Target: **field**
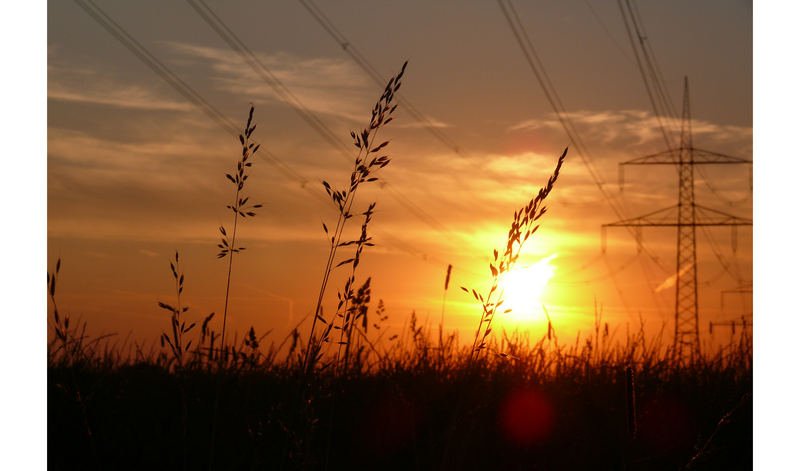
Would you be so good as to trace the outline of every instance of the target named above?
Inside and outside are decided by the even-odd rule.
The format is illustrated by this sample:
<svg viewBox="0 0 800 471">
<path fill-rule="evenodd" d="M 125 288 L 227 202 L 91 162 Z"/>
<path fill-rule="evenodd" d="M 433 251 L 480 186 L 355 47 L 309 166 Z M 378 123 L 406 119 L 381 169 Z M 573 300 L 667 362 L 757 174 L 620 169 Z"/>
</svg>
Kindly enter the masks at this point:
<svg viewBox="0 0 800 471">
<path fill-rule="evenodd" d="M 53 310 L 48 355 L 48 458 L 51 469 L 344 469 L 749 469 L 752 461 L 752 342 L 746 326 L 724 346 L 713 351 L 676 350 L 663 333 L 628 332 L 623 340 L 597 314 L 594 332 L 571 341 L 560 339 L 551 324 L 541 339 L 506 334 L 492 321 L 505 314 L 503 275 L 513 272 L 526 241 L 536 233 L 569 151 L 565 148 L 545 185 L 514 213 L 505 246 L 492 252 L 485 293 L 461 286 L 482 308 L 474 338 L 462 341 L 440 324 L 437 331 L 422 327 L 413 313 L 404 334 L 382 339 L 379 330 L 386 317 L 382 303 L 371 304 L 370 279 L 357 271 L 363 252 L 373 245 L 369 232 L 375 204 L 354 204 L 359 188 L 377 181 L 379 171 L 392 161 L 384 150 L 390 143 L 377 136 L 393 118 L 396 97 L 406 65 L 390 79 L 371 112 L 369 125 L 350 134 L 357 151 L 349 181 L 342 185 L 322 183 L 339 216 L 334 226 L 322 225 L 330 248 L 315 310 L 302 328 L 300 324 L 283 339 L 257 335 L 255 326 L 239 341 L 226 328 L 233 257 L 247 256 L 240 244 L 242 227 L 263 208 L 249 201 L 249 171 L 259 147 L 254 138 L 253 107 L 239 136 L 241 152 L 233 172 L 225 174 L 234 197 L 225 207 L 231 211 L 231 225 L 219 227 L 218 257 L 227 265 L 225 308 L 220 317 L 209 316 L 197 324 L 185 320 L 187 308 L 182 298 L 185 277 L 178 252 L 170 262 L 176 298 L 157 303 L 166 312 L 165 329 L 154 348 L 144 352 L 138 344 L 121 347 L 105 338 L 88 338 L 85 324 L 70 322 L 69 314 L 58 311 L 56 289 L 61 260 L 48 275 L 48 294 Z M 323 310 L 324 295 L 335 271 L 345 277 L 335 309 Z M 360 234 L 349 240 L 345 227 L 352 218 L 360 219 Z"/>
<path fill-rule="evenodd" d="M 514 353 L 514 358 L 486 357 L 471 361 L 468 349 L 455 351 L 445 343 L 443 351 L 410 333 L 407 345 L 397 346 L 384 359 L 369 366 L 355 362 L 345 371 L 324 371 L 310 378 L 303 375 L 301 355 L 286 348 L 282 359 L 243 354 L 222 367 L 201 360 L 176 373 L 163 356 L 122 362 L 110 352 L 97 351 L 72 363 L 53 362 L 48 369 L 48 456 L 51 469 L 190 468 L 235 469 L 357 468 L 436 469 L 683 469 L 739 469 L 752 466 L 752 371 L 750 338 L 744 333 L 724 352 L 683 366 L 668 360 L 637 335 L 612 347 L 591 348 L 593 339 L 565 348 L 545 339 L 533 345 L 511 339 L 500 346 Z M 633 412 L 628 404 L 627 366 L 633 370 Z"/>
</svg>

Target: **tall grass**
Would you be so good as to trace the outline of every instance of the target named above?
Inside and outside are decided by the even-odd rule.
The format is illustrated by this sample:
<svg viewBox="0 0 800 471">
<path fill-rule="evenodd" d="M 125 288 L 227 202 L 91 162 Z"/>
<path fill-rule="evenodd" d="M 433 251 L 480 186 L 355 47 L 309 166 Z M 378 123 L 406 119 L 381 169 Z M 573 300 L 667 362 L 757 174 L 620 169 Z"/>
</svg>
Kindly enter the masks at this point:
<svg viewBox="0 0 800 471">
<path fill-rule="evenodd" d="M 517 262 L 524 244 L 540 227 L 536 222 L 546 213 L 545 200 L 552 190 L 557 179 L 568 150 L 566 147 L 558 160 L 555 170 L 545 186 L 541 188 L 535 197 L 519 210 L 515 211 L 507 237 L 506 248 L 500 253 L 496 248 L 493 252 L 493 261 L 489 265 L 491 276 L 491 285 L 488 292 L 484 295 L 472 288 L 471 293 L 476 301 L 480 302 L 482 306 L 482 311 L 472 346 L 472 355 L 487 347 L 486 341 L 492 331 L 492 323 L 503 302 L 503 289 L 498 289 L 502 275 L 511 271 Z M 463 291 L 470 293 L 470 290 L 462 286 Z M 503 313 L 509 313 L 512 309 L 505 309 Z M 504 352 L 497 352 L 502 356 Z"/>
<path fill-rule="evenodd" d="M 372 244 L 366 240 L 366 225 L 369 221 L 374 204 L 365 212 L 365 222 L 362 232 L 362 238 L 356 241 L 342 241 L 342 237 L 347 221 L 353 216 L 352 209 L 358 189 L 364 184 L 377 181 L 376 172 L 390 163 L 391 159 L 386 155 L 375 156 L 390 144 L 388 140 L 377 145 L 378 133 L 394 119 L 393 114 L 397 106 L 394 102 L 395 94 L 401 86 L 401 80 L 407 65 L 407 60 L 403 65 L 399 73 L 389 79 L 383 92 L 372 109 L 369 124 L 359 132 L 351 131 L 350 135 L 354 145 L 358 150 L 354 159 L 353 168 L 348 183 L 341 189 L 335 189 L 326 181 L 321 182 L 338 211 L 337 220 L 332 233 L 323 222 L 323 230 L 330 240 L 329 253 L 325 266 L 303 360 L 303 367 L 306 372 L 312 370 L 322 357 L 322 344 L 330 340 L 330 334 L 334 326 L 335 319 L 325 319 L 321 308 L 330 277 L 334 269 L 344 265 L 352 264 L 353 272 L 357 266 L 361 248 Z M 336 258 L 339 247 L 358 243 L 355 256 L 336 263 Z M 345 284 L 345 299 L 340 299 L 339 309 L 351 299 L 351 293 L 355 279 L 352 273 Z M 318 321 L 326 326 L 319 338 L 315 336 Z M 349 319 L 340 328 L 344 330 L 349 329 Z"/>
<path fill-rule="evenodd" d="M 87 332 L 87 323 L 78 318 L 76 322 L 71 322 L 70 312 L 60 312 L 56 299 L 56 288 L 62 264 L 61 258 L 58 258 L 54 270 L 47 273 L 47 295 L 53 307 L 53 336 L 48 342 L 48 364 L 56 363 L 79 366 L 91 359 L 98 357 L 98 349 L 109 344 L 104 342 L 117 334 L 101 334 L 91 339 Z"/>
<path fill-rule="evenodd" d="M 181 302 L 181 296 L 183 292 L 184 274 L 181 269 L 179 253 L 176 250 L 174 261 L 170 261 L 170 268 L 175 282 L 176 300 L 176 307 L 163 302 L 158 302 L 159 307 L 170 312 L 171 316 L 170 321 L 170 335 L 163 331 L 160 340 L 162 348 L 167 344 L 178 369 L 182 368 L 184 355 L 188 351 L 191 346 L 192 341 L 190 339 L 184 346 L 184 336 L 190 332 L 195 326 L 195 323 L 191 323 L 187 326 L 185 320 L 182 320 L 182 316 L 189 310 L 189 306 L 183 306 Z"/>
<path fill-rule="evenodd" d="M 234 255 L 244 251 L 245 247 L 237 246 L 236 241 L 239 219 L 256 216 L 255 209 L 260 208 L 262 204 L 249 204 L 249 198 L 245 193 L 245 185 L 248 178 L 248 169 L 252 166 L 252 162 L 248 161 L 258 150 L 261 145 L 251 142 L 251 137 L 257 125 L 252 123 L 254 107 L 251 106 L 246 124 L 242 133 L 238 136 L 241 146 L 241 156 L 237 162 L 236 169 L 233 174 L 226 173 L 225 176 L 235 188 L 233 200 L 225 207 L 233 212 L 233 225 L 230 236 L 223 225 L 219 229 L 222 236 L 218 245 L 219 251 L 217 258 L 228 258 L 228 265 L 221 337 L 220 344 L 220 349 L 224 351 L 226 346 L 225 339 L 231 280 L 232 265 Z"/>
<path fill-rule="evenodd" d="M 715 432 L 719 421 L 752 389 L 752 338 L 744 329 L 726 348 L 705 354 L 693 364 L 675 363 L 659 335 L 644 335 L 643 325 L 614 340 L 610 332 L 605 341 L 597 343 L 593 333 L 563 342 L 557 332 L 537 338 L 500 332 L 487 340 L 487 348 L 508 353 L 506 357 L 492 355 L 472 356 L 471 344 L 446 343 L 444 355 L 430 355 L 438 332 L 415 323 L 396 342 L 376 344 L 377 352 L 353 353 L 346 375 L 343 369 L 319 369 L 310 385 L 316 421 L 308 437 L 295 408 L 297 390 L 305 386 L 302 361 L 285 345 L 280 355 L 270 360 L 267 353 L 279 349 L 281 339 L 259 341 L 258 356 L 238 355 L 215 375 L 195 362 L 187 362 L 180 377 L 171 372 L 169 358 L 155 353 L 141 357 L 119 355 L 112 361 L 103 358 L 101 350 L 75 377 L 80 390 L 93 392 L 80 403 L 73 387 L 59 388 L 54 385 L 72 384 L 73 367 L 53 365 L 50 370 L 50 430 L 60 439 L 48 441 L 54 462 L 67 460 L 75 466 L 92 462 L 89 436 L 80 411 L 85 407 L 96 442 L 99 462 L 115 468 L 131 462 L 143 467 L 182 466 L 182 447 L 172 448 L 166 444 L 186 443 L 186 466 L 206 466 L 208 419 L 213 407 L 218 374 L 224 375 L 224 401 L 220 402 L 215 464 L 219 467 L 237 468 L 266 467 L 290 469 L 298 467 L 318 468 L 326 461 L 332 469 L 348 464 L 358 467 L 436 468 L 443 464 L 444 438 L 452 427 L 453 433 L 447 466 L 460 469 L 487 466 L 566 468 L 620 469 L 626 456 L 640 469 L 677 469 L 690 461 L 698 449 L 719 450 L 717 440 L 731 431 Z M 507 396 L 521 390 L 543 394 L 553 404 L 556 421 L 546 442 L 528 447 L 509 442 L 496 422 Z M 680 400 L 692 422 L 678 430 L 658 428 L 664 414 L 657 408 Z M 635 374 L 635 414 L 628 404 L 626 370 Z M 629 439 L 630 421 L 638 416 L 637 437 Z M 185 384 L 186 419 L 178 414 Z M 633 440 L 629 451 L 620 450 L 621 440 Z M 648 442 L 663 432 L 665 441 Z M 716 432 L 715 443 L 705 445 Z M 459 410 L 459 401 L 470 405 Z"/>
</svg>

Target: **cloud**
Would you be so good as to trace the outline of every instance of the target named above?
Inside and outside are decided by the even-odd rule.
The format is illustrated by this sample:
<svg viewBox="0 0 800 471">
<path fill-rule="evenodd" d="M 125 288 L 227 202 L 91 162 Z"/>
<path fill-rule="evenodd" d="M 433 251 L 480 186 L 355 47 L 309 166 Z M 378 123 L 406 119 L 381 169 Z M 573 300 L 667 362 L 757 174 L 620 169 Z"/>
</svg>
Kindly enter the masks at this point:
<svg viewBox="0 0 800 471">
<path fill-rule="evenodd" d="M 581 138 L 589 146 L 594 145 L 625 148 L 630 147 L 637 149 L 648 148 L 650 152 L 653 146 L 664 146 L 661 124 L 665 126 L 672 141 L 677 144 L 680 133 L 680 123 L 663 117 L 658 117 L 649 112 L 640 110 L 619 110 L 597 111 L 580 110 L 565 115 L 576 127 Z M 696 147 L 709 148 L 721 146 L 732 151 L 747 155 L 752 153 L 752 127 L 719 124 L 693 118 L 692 123 L 693 140 Z M 540 119 L 529 119 L 513 124 L 506 129 L 510 132 L 524 132 L 548 130 L 561 130 L 562 126 L 556 115 L 552 113 L 548 117 Z"/>
<path fill-rule="evenodd" d="M 298 101 L 311 112 L 328 114 L 349 120 L 364 120 L 371 104 L 364 98 L 373 87 L 360 70 L 346 60 L 325 58 L 304 58 L 283 52 L 273 54 L 253 53 L 269 72 L 262 74 L 254 70 L 236 53 L 228 49 L 221 49 L 168 41 L 168 46 L 176 53 L 191 60 L 205 62 L 215 74 L 214 79 L 223 91 L 257 97 L 285 103 L 295 108 Z"/>
<path fill-rule="evenodd" d="M 426 117 L 427 122 L 423 122 L 417 121 L 399 123 L 393 126 L 397 128 L 410 129 L 420 129 L 430 127 L 439 129 L 450 128 L 452 127 L 452 125 L 438 120 L 430 117 Z"/>
<path fill-rule="evenodd" d="M 146 110 L 191 111 L 195 109 L 192 105 L 184 101 L 175 101 L 170 98 L 160 96 L 152 91 L 137 85 L 122 83 L 109 78 L 92 69 L 86 68 L 78 68 L 72 69 L 48 64 L 48 86 L 47 95 L 48 99 L 113 106 L 127 108 Z"/>
</svg>

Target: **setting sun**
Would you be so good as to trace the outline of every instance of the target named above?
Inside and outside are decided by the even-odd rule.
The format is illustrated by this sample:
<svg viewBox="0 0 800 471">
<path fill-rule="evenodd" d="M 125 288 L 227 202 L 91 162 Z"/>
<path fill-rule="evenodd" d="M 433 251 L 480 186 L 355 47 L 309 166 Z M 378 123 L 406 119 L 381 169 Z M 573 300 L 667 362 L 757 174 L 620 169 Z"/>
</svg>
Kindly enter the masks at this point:
<svg viewBox="0 0 800 471">
<path fill-rule="evenodd" d="M 550 263 L 558 254 L 554 254 L 540 260 L 531 266 L 515 268 L 503 276 L 500 285 L 503 290 L 503 309 L 513 310 L 507 314 L 514 322 L 534 322 L 543 315 L 541 299 L 548 282 L 554 275 L 555 267 Z"/>
</svg>

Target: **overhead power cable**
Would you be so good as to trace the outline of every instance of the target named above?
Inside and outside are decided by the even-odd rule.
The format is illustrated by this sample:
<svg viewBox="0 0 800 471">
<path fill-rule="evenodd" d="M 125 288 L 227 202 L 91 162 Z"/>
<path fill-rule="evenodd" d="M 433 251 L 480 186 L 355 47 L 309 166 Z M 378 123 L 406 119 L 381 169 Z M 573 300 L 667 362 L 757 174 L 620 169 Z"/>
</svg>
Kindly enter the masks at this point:
<svg viewBox="0 0 800 471">
<path fill-rule="evenodd" d="M 235 123 L 221 112 L 153 55 L 110 16 L 91 0 L 74 0 L 87 14 L 125 47 L 135 56 L 182 96 L 196 106 L 221 128 L 228 133 L 234 136 L 239 136 L 239 131 Z M 281 173 L 303 185 L 308 181 L 281 161 L 267 149 L 263 147 L 263 154 L 257 154 L 267 161 L 273 164 Z M 324 198 L 321 189 L 317 196 Z"/>
<path fill-rule="evenodd" d="M 589 9 L 592 15 L 600 26 L 606 35 L 611 41 L 617 49 L 629 62 L 633 63 L 633 59 L 625 52 L 623 47 L 616 40 L 591 4 L 590 0 L 584 0 L 584 2 Z"/>
<path fill-rule="evenodd" d="M 331 130 L 298 99 L 291 91 L 240 39 L 214 11 L 202 0 L 185 0 L 193 9 L 220 38 L 229 45 L 229 47 L 239 54 L 242 58 L 275 92 L 287 104 L 310 126 L 326 141 L 340 152 L 345 160 L 350 164 L 351 158 L 350 148 L 344 145 L 335 133 Z"/>
<path fill-rule="evenodd" d="M 675 131 L 679 130 L 680 121 L 678 118 L 678 113 L 671 98 L 664 76 L 658 64 L 657 57 L 653 50 L 652 45 L 650 42 L 636 2 L 633 0 L 632 4 L 633 8 L 633 16 L 636 21 L 637 29 L 641 30 L 640 40 L 643 44 L 646 52 L 646 61 L 652 74 L 655 78 L 658 85 L 660 95 L 665 106 L 673 120 L 673 124 Z M 631 5 L 630 0 L 625 0 Z"/>
<path fill-rule="evenodd" d="M 614 199 L 605 188 L 603 183 L 589 159 L 589 152 L 571 120 L 547 74 L 546 69 L 540 60 L 526 31 L 512 3 L 508 0 L 507 4 L 502 0 L 497 1 L 523 54 L 547 99 L 584 165 L 587 169 L 594 183 L 613 212 L 619 217 L 624 219 L 624 209 Z M 663 271 L 668 272 L 658 259 L 644 247 L 643 252 L 649 256 Z M 630 235 L 637 237 L 633 230 L 629 228 Z"/>
<path fill-rule="evenodd" d="M 664 317 L 664 312 L 661 300 L 656 294 L 656 287 L 653 281 L 653 275 L 650 270 L 646 263 L 646 259 L 640 256 L 637 256 L 644 275 L 646 284 L 650 292 L 653 293 L 653 298 L 656 302 L 656 308 L 660 316 Z"/>
<path fill-rule="evenodd" d="M 563 278 L 575 273 L 574 271 L 566 274 L 557 275 L 551 282 L 555 284 L 576 285 L 595 283 L 593 282 L 608 280 L 610 275 L 615 275 L 622 272 L 636 262 L 639 257 L 638 254 L 630 257 L 616 267 L 612 267 L 607 263 L 607 273 L 598 276 L 594 276 L 586 279 L 565 281 Z M 598 261 L 604 261 L 607 254 L 603 253 L 599 253 L 596 259 Z"/>
<path fill-rule="evenodd" d="M 646 31 L 644 23 L 639 12 L 638 6 L 635 0 L 618 0 L 618 4 L 632 49 L 637 58 L 637 64 L 662 134 L 669 150 L 674 149 L 674 143 L 661 119 L 671 122 L 671 128 L 673 133 L 680 129 L 680 120 L 671 98 L 665 81 Z M 704 185 L 719 199 L 723 201 L 729 206 L 735 206 L 748 201 L 748 196 L 737 201 L 726 197 L 712 184 L 712 180 L 708 178 L 702 167 L 697 167 L 698 172 L 702 177 Z M 646 73 L 639 58 L 640 52 L 647 69 Z M 637 36 L 634 42 L 633 32 Z M 638 41 L 639 47 L 635 46 Z"/>
<path fill-rule="evenodd" d="M 602 181 L 594 169 L 589 159 L 590 155 L 588 150 L 571 120 L 537 53 L 511 0 L 507 0 L 507 4 L 502 0 L 497 1 L 533 73 L 558 119 L 572 143 L 598 189 L 609 206 L 618 217 L 624 218 L 625 211 L 621 204 L 616 202 L 606 190 Z M 626 228 L 640 246 L 642 253 L 646 254 L 662 271 L 668 272 L 659 259 L 650 252 L 642 243 L 633 228 Z M 622 302 L 630 314 L 629 307 L 606 258 L 604 257 L 610 275 Z M 655 293 L 650 292 L 658 305 Z"/>
<path fill-rule="evenodd" d="M 321 119 L 308 109 L 296 95 L 278 78 L 238 36 L 203 0 L 185 0 L 194 10 L 229 47 L 242 57 L 246 64 L 286 102 L 310 126 L 327 142 L 338 151 L 348 163 L 352 163 L 352 156 L 349 148 L 340 141 L 337 136 Z M 448 236 L 454 235 L 443 223 L 406 197 L 401 192 L 394 190 L 390 181 L 382 179 L 384 184 L 380 187 L 390 189 L 390 196 L 413 215 L 436 231 Z M 385 87 L 385 81 L 380 81 L 378 86 Z"/>
<path fill-rule="evenodd" d="M 667 130 L 662 120 L 664 116 L 670 116 L 676 119 L 677 113 L 668 114 L 670 104 L 668 99 L 666 109 L 663 102 L 665 94 L 660 89 L 660 83 L 657 78 L 654 80 L 648 80 L 648 74 L 642 62 L 639 51 L 634 40 L 632 28 L 635 30 L 637 37 L 642 48 L 642 55 L 647 63 L 650 71 L 653 72 L 652 63 L 650 60 L 644 45 L 645 39 L 640 32 L 629 3 L 625 2 L 628 8 L 628 13 L 626 13 L 622 0 L 618 0 L 618 5 L 620 9 L 627 34 L 636 62 L 639 71 L 647 93 L 666 146 L 670 150 L 674 149 L 675 147 L 672 137 L 668 134 Z M 632 26 L 629 23 L 628 16 L 631 18 Z"/>
<path fill-rule="evenodd" d="M 224 131 L 234 136 L 239 136 L 239 131 L 234 122 L 220 111 L 152 54 L 139 42 L 92 0 L 74 0 L 91 18 L 116 39 L 136 57 L 182 96 L 200 109 L 216 124 Z M 310 180 L 294 170 L 278 157 L 262 145 L 257 156 L 272 164 L 285 176 L 299 183 L 300 187 L 325 204 L 330 206 L 330 201 L 317 186 L 306 185 Z M 396 237 L 385 237 L 389 244 L 405 252 L 415 255 L 422 253 L 422 258 L 427 261 L 429 257 L 420 251 L 410 251 L 396 242 Z M 379 231 L 378 236 L 383 236 Z"/>
<path fill-rule="evenodd" d="M 482 175 L 487 177 L 503 187 L 507 187 L 508 183 L 507 176 L 499 174 L 495 171 L 486 167 L 486 161 L 476 162 L 468 151 L 442 130 L 440 126 L 429 118 L 422 112 L 408 99 L 401 94 L 397 94 L 397 101 L 403 105 L 403 109 L 437 140 L 450 151 L 458 157 L 462 158 L 470 165 L 480 171 Z M 325 13 L 311 0 L 298 0 L 314 19 L 358 66 L 377 84 L 381 85 L 386 81 L 373 65 L 344 34 L 340 31 Z"/>
<path fill-rule="evenodd" d="M 649 95 L 651 87 L 655 90 L 660 99 L 656 100 L 650 95 L 653 110 L 657 117 L 662 116 L 675 122 L 679 120 L 678 115 L 669 96 L 665 81 L 648 38 L 644 25 L 635 0 L 623 0 L 617 0 L 634 53 L 638 56 L 637 48 L 632 36 L 631 29 L 635 32 L 644 59 L 649 71 L 650 79 L 648 80 L 647 76 L 641 66 L 641 61 L 637 61 L 641 75 Z M 730 206 L 745 202 L 748 198 L 737 201 L 730 200 L 722 195 L 711 183 L 711 182 L 701 165 L 696 168 L 707 188 L 718 198 L 724 201 Z M 738 280 L 739 275 L 733 273 L 707 229 L 703 227 L 704 234 L 709 241 L 713 252 L 727 273 Z M 659 119 L 659 123 L 663 135 L 667 136 L 667 131 Z M 667 140 L 668 149 L 672 149 L 671 141 Z"/>
<path fill-rule="evenodd" d="M 673 151 L 673 146 L 661 118 L 671 119 L 674 125 L 678 120 L 678 115 L 669 96 L 664 78 L 656 60 L 635 0 L 623 0 L 617 1 L 633 51 L 637 58 L 637 65 L 658 121 L 659 126 L 667 144 L 669 152 Z M 713 252 L 723 269 L 723 273 L 728 273 L 739 283 L 741 282 L 736 257 L 733 258 L 733 264 L 728 263 L 705 225 L 700 225 L 704 235 L 707 239 Z M 709 188 L 714 195 L 732 205 L 731 201 L 719 194 L 701 167 L 697 167 L 705 185 Z M 692 246 L 693 254 L 696 249 L 695 236 L 692 232 Z M 640 51 L 647 69 L 647 74 L 642 65 L 642 61 L 638 60 Z M 678 311 L 676 306 L 676 332 L 677 334 Z M 638 41 L 638 49 L 633 37 L 632 29 Z M 696 309 L 697 302 L 695 297 L 695 326 L 697 317 Z M 696 296 L 697 282 L 695 277 L 694 295 Z M 691 203 L 694 207 L 694 193 L 692 193 Z M 651 88 L 655 91 L 655 95 L 651 92 Z M 680 291 L 675 295 L 680 297 Z M 691 222 L 694 224 L 694 215 Z M 692 186 L 694 181 L 692 176 Z"/>
<path fill-rule="evenodd" d="M 349 40 L 341 33 L 331 21 L 317 6 L 312 0 L 298 0 L 311 15 L 322 27 L 342 48 L 373 81 L 381 86 L 386 81 L 383 77 Z M 411 103 L 399 95 L 398 100 L 408 112 L 430 132 L 433 136 L 454 153 L 462 157 L 469 157 L 466 151 L 445 133 Z"/>
</svg>

